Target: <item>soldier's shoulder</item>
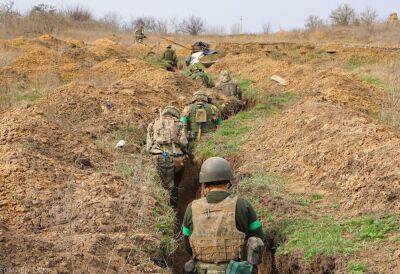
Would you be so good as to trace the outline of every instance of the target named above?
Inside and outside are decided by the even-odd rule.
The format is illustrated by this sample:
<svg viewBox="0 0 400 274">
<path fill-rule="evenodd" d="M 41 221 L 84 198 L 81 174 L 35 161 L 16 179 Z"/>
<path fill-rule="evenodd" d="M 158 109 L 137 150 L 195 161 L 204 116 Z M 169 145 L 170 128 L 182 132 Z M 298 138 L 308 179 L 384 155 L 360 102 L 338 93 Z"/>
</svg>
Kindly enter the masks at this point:
<svg viewBox="0 0 400 274">
<path fill-rule="evenodd" d="M 246 208 L 252 205 L 251 204 L 247 199 L 246 199 L 242 197 L 237 197 L 237 206 L 240 208 Z"/>
<path fill-rule="evenodd" d="M 181 114 L 184 115 L 188 113 L 189 112 L 191 107 L 192 107 L 192 104 L 190 104 L 186 106 L 185 105 L 184 109 L 183 109 Z"/>
</svg>

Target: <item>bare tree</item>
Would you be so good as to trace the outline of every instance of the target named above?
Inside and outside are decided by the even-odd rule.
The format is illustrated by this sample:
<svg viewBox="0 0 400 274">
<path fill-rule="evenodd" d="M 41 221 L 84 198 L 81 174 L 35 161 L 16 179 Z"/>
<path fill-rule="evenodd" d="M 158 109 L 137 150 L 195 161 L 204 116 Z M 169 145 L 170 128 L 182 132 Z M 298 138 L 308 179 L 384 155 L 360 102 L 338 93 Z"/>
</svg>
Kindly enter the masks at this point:
<svg viewBox="0 0 400 274">
<path fill-rule="evenodd" d="M 264 23 L 262 26 L 262 33 L 265 34 L 271 34 L 272 30 L 272 26 L 270 22 L 266 22 L 268 23 Z"/>
<path fill-rule="evenodd" d="M 89 21 L 93 19 L 93 16 L 91 12 L 87 9 L 81 6 L 77 5 L 78 6 L 70 7 L 68 8 L 64 11 L 66 16 L 74 21 L 81 22 Z"/>
<path fill-rule="evenodd" d="M 0 23 L 5 26 L 12 24 L 13 19 L 20 16 L 19 12 L 15 10 L 14 5 L 14 1 L 5 1 L 5 2 L 0 4 Z"/>
<path fill-rule="evenodd" d="M 196 36 L 204 32 L 205 30 L 205 23 L 203 19 L 199 17 L 192 15 L 185 19 L 181 22 L 179 26 L 179 30 L 180 32 Z"/>
<path fill-rule="evenodd" d="M 165 19 L 159 18 L 158 20 L 157 18 L 155 25 L 154 32 L 160 34 L 165 34 L 169 33 L 169 24 L 167 19 Z"/>
<path fill-rule="evenodd" d="M 123 19 L 116 13 L 111 12 L 106 14 L 100 19 L 100 22 L 106 27 L 114 31 L 117 30 L 119 30 L 123 25 Z"/>
<path fill-rule="evenodd" d="M 318 16 L 314 15 L 310 15 L 310 16 L 306 18 L 305 23 L 305 28 L 308 30 L 312 31 L 320 28 L 325 26 L 325 23 L 323 19 Z"/>
<path fill-rule="evenodd" d="M 157 22 L 156 23 L 156 18 L 149 16 L 142 16 L 144 17 L 139 17 L 131 21 L 131 25 L 133 29 L 137 29 L 139 26 L 143 26 L 145 30 L 149 32 L 153 32 L 155 31 Z"/>
<path fill-rule="evenodd" d="M 361 24 L 368 26 L 372 26 L 373 24 L 377 22 L 378 16 L 378 12 L 374 9 L 371 7 L 366 7 L 364 11 L 360 14 L 360 20 Z"/>
<path fill-rule="evenodd" d="M 344 5 L 339 5 L 335 10 L 331 11 L 330 16 L 330 18 L 333 22 L 333 24 L 341 26 L 347 26 L 351 25 L 354 21 L 356 17 L 356 13 L 354 9 L 348 4 L 342 4 Z"/>
</svg>

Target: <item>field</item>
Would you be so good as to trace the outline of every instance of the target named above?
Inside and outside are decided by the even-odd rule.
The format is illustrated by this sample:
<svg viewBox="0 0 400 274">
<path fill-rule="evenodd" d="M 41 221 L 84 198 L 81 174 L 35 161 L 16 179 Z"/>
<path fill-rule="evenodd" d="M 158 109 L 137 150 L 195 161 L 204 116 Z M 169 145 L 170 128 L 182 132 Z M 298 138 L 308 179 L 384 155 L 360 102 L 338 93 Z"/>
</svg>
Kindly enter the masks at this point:
<svg viewBox="0 0 400 274">
<path fill-rule="evenodd" d="M 180 273 L 185 256 L 180 245 L 179 225 L 185 205 L 198 195 L 194 182 L 200 163 L 209 156 L 222 156 L 232 161 L 238 181 L 234 190 L 252 201 L 260 215 L 270 240 L 269 258 L 264 263 L 264 272 L 275 270 L 279 273 L 393 273 L 400 270 L 400 110 L 400 48 L 391 45 L 327 42 L 321 44 L 290 37 L 290 42 L 279 42 L 279 37 L 203 37 L 222 53 L 217 63 L 206 71 L 214 76 L 226 68 L 233 72 L 251 106 L 226 120 L 217 132 L 196 145 L 194 161 L 190 164 L 181 184 L 177 212 L 170 206 L 168 194 L 160 185 L 149 155 L 143 152 L 146 125 L 157 116 L 158 108 L 172 104 L 182 108 L 200 85 L 178 72 L 167 72 L 149 52 L 159 54 L 165 43 L 156 36 L 149 37 L 148 45 L 132 45 L 128 37 L 115 35 L 103 38 L 82 40 L 48 35 L 0 40 L 0 272 L 53 273 L 87 272 L 92 273 Z M 283 87 L 270 79 L 271 75 L 279 75 L 289 82 Z M 200 38 L 181 36 L 173 38 L 186 45 Z M 124 149 L 115 149 L 116 143 L 122 139 L 128 142 Z M 176 48 L 181 60 L 188 54 L 186 49 Z"/>
</svg>

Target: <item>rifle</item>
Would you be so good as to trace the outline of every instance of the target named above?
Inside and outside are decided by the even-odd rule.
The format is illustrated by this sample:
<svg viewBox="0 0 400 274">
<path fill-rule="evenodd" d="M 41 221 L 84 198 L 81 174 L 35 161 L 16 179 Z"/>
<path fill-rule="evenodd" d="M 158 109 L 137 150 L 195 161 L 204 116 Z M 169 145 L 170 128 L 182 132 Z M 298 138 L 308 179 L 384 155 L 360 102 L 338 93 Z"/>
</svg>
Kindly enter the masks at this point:
<svg viewBox="0 0 400 274">
<path fill-rule="evenodd" d="M 193 50 L 192 49 L 185 46 L 170 39 L 163 37 L 159 37 L 164 40 L 172 43 L 179 46 L 189 50 Z"/>
</svg>

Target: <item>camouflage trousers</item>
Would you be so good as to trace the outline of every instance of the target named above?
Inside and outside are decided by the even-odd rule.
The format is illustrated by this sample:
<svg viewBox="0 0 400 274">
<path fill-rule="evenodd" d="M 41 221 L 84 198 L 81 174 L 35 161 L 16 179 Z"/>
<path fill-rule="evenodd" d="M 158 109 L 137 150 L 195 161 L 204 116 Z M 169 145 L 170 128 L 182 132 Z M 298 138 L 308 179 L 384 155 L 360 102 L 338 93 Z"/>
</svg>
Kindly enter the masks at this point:
<svg viewBox="0 0 400 274">
<path fill-rule="evenodd" d="M 171 204 L 176 206 L 177 195 L 178 191 L 178 187 L 184 173 L 185 163 L 184 158 L 187 156 L 175 157 L 171 156 L 165 157 L 162 155 L 154 155 L 154 159 L 156 168 L 162 183 L 163 187 L 170 192 L 171 198 Z"/>
</svg>

